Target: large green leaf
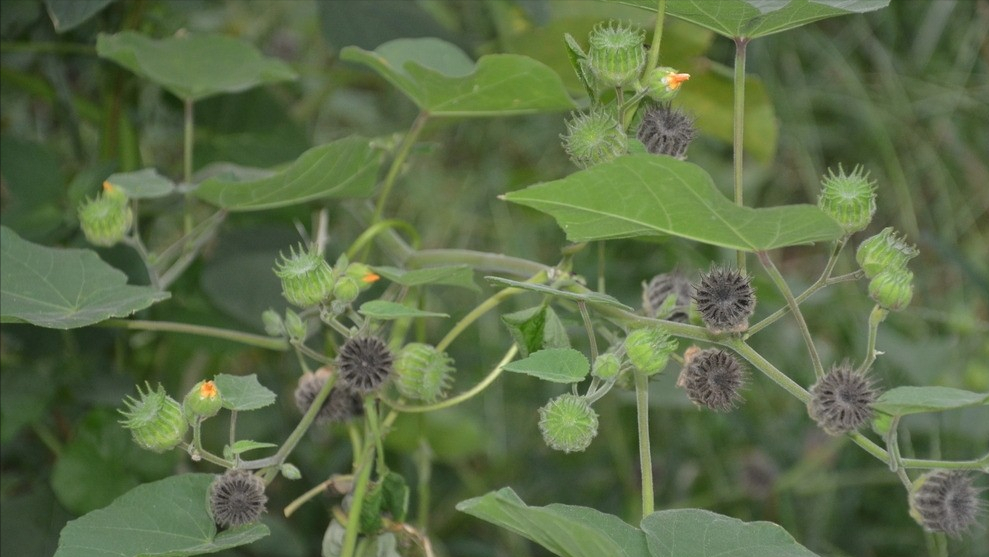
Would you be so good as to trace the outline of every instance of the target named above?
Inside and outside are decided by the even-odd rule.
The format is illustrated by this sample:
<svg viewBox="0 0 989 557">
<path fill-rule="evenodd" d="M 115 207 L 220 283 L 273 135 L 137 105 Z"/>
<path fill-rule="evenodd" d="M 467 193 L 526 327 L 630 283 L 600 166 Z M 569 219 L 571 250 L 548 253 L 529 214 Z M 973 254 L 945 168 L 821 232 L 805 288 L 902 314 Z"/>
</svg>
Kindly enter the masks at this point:
<svg viewBox="0 0 989 557">
<path fill-rule="evenodd" d="M 561 79 L 554 71 L 540 62 L 525 56 L 506 54 L 485 55 L 475 64 L 463 51 L 451 44 L 435 38 L 401 39 L 388 42 L 371 51 L 352 46 L 344 48 L 341 52 L 341 59 L 366 65 L 381 75 L 410 98 L 423 110 L 434 116 L 478 117 L 573 109 L 575 105 L 568 95 Z"/>
<path fill-rule="evenodd" d="M 214 380 L 223 400 L 223 407 L 232 410 L 242 411 L 259 409 L 274 403 L 276 399 L 275 393 L 265 387 L 258 382 L 256 374 L 244 376 L 237 376 L 225 374 L 217 374 Z"/>
<path fill-rule="evenodd" d="M 528 374 L 543 380 L 562 383 L 571 383 L 578 382 L 584 379 L 590 370 L 590 365 L 587 358 L 580 352 L 571 348 L 551 348 L 534 352 L 529 357 L 514 361 L 504 366 L 505 371 Z"/>
<path fill-rule="evenodd" d="M 458 510 L 505 528 L 539 544 L 560 557 L 647 557 L 649 553 L 642 532 L 616 517 L 592 509 L 567 505 L 553 504 L 543 507 L 527 506 L 510 487 L 461 502 L 457 506 Z"/>
<path fill-rule="evenodd" d="M 844 15 L 873 11 L 887 6 L 890 0 L 669 0 L 666 9 L 668 15 L 689 21 L 729 38 L 743 37 L 754 38 L 792 29 L 819 20 Z M 656 0 L 604 0 L 641 7 L 656 12 L 657 6 Z"/>
<path fill-rule="evenodd" d="M 399 303 L 381 300 L 373 300 L 362 304 L 359 309 L 359 313 L 373 319 L 379 319 L 386 320 L 406 318 L 429 317 L 449 317 L 448 314 L 426 311 L 407 306 Z"/>
<path fill-rule="evenodd" d="M 107 507 L 87 514 L 76 520 L 69 522 L 62 531 L 55 557 L 131 557 L 161 555 L 181 557 L 211 553 L 251 543 L 270 534 L 268 528 L 260 523 L 242 526 L 219 532 L 207 510 L 207 490 L 215 476 L 211 474 L 185 474 L 139 486 L 120 497 Z"/>
<path fill-rule="evenodd" d="M 781 526 L 768 522 L 756 522 L 750 523 L 701 509 L 682 509 L 655 512 L 644 518 L 640 525 L 647 539 L 650 555 L 656 557 L 817 557 L 814 553 L 797 543 Z"/>
<path fill-rule="evenodd" d="M 100 34 L 97 39 L 97 55 L 115 62 L 142 77 L 161 86 L 183 100 L 194 101 L 218 94 L 244 91 L 262 84 L 294 79 L 298 76 L 289 66 L 280 60 L 263 56 L 255 47 L 239 39 L 220 35 L 192 34 L 156 40 L 136 32 L 125 31 L 114 35 Z"/>
<path fill-rule="evenodd" d="M 532 353 L 544 348 L 569 348 L 570 344 L 566 329 L 554 310 L 548 305 L 541 305 L 504 315 L 500 318 L 508 329 L 513 339 L 518 346 L 520 354 L 523 358 L 527 357 Z"/>
<path fill-rule="evenodd" d="M 472 268 L 466 265 L 450 265 L 448 266 L 429 267 L 421 269 L 409 270 L 386 266 L 374 266 L 373 270 L 385 278 L 400 285 L 411 287 L 434 284 L 462 287 L 475 291 L 481 291 L 474 281 Z"/>
<path fill-rule="evenodd" d="M 87 326 L 113 317 L 126 317 L 155 303 L 169 298 L 171 294 L 148 287 L 127 285 L 127 275 L 102 261 L 94 251 L 80 249 L 57 249 L 34 244 L 23 239 L 4 225 L 0 230 L 0 322 L 25 321 L 42 327 L 65 329 Z"/>
<path fill-rule="evenodd" d="M 989 405 L 989 393 L 977 393 L 953 388 L 933 386 L 921 387 L 905 386 L 891 389 L 883 393 L 874 404 L 872 408 L 891 415 L 900 416 L 919 413 L 938 412 L 971 406 L 982 405 Z"/>
<path fill-rule="evenodd" d="M 717 190 L 707 172 L 693 164 L 664 156 L 648 155 L 631 155 L 575 173 L 563 179 L 535 185 L 503 196 L 507 200 L 534 208 L 553 216 L 566 233 L 568 239 L 574 242 L 668 234 L 714 245 L 741 250 L 756 251 L 837 239 L 843 233 L 838 224 L 815 206 L 799 205 L 756 209 L 736 206 Z"/>
<path fill-rule="evenodd" d="M 202 182 L 195 191 L 195 195 L 204 200 L 231 211 L 249 211 L 269 209 L 296 204 L 322 198 L 365 197 L 372 193 L 381 159 L 380 154 L 371 148 L 367 138 L 352 136 L 307 150 L 286 168 L 266 176 L 244 179 L 234 173 L 222 172 Z"/>
</svg>

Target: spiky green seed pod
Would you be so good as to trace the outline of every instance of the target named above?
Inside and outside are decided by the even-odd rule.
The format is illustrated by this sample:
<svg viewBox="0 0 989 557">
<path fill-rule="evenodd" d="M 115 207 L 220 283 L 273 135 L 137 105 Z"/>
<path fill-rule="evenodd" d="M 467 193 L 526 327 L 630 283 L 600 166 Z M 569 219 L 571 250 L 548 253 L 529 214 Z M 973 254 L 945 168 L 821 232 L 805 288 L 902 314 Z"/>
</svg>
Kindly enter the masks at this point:
<svg viewBox="0 0 989 557">
<path fill-rule="evenodd" d="M 606 111 L 600 110 L 594 110 L 587 114 L 574 112 L 566 123 L 567 133 L 561 136 L 564 148 L 574 164 L 581 168 L 585 168 L 609 161 L 627 153 L 628 147 L 628 138 L 614 117 Z"/>
<path fill-rule="evenodd" d="M 677 343 L 663 327 L 648 327 L 635 330 L 628 334 L 624 342 L 625 349 L 629 359 L 637 369 L 646 375 L 652 375 L 663 371 L 672 353 L 677 347 Z"/>
<path fill-rule="evenodd" d="M 979 516 L 984 510 L 986 503 L 979 498 L 981 490 L 973 486 L 973 477 L 965 471 L 940 469 L 927 472 L 914 481 L 910 491 L 910 516 L 929 532 L 944 532 L 956 538 L 978 523 Z"/>
<path fill-rule="evenodd" d="M 850 174 L 846 174 L 840 164 L 837 175 L 829 168 L 829 175 L 822 177 L 821 192 L 818 199 L 818 206 L 841 225 L 846 234 L 851 234 L 865 229 L 871 221 L 876 210 L 875 193 L 875 184 L 868 179 L 868 173 L 860 166 L 856 166 Z"/>
<path fill-rule="evenodd" d="M 540 420 L 539 427 L 544 440 L 550 448 L 568 453 L 582 451 L 586 449 L 596 435 L 598 428 L 598 417 L 585 398 L 569 394 L 563 394 L 549 401 L 546 405 L 539 409 Z"/>
<path fill-rule="evenodd" d="M 905 269 L 909 261 L 920 254 L 916 247 L 907 243 L 904 238 L 899 237 L 892 227 L 887 227 L 879 233 L 863 241 L 857 249 L 856 259 L 868 278 L 872 278 L 884 271 Z"/>
<path fill-rule="evenodd" d="M 359 285 L 361 292 L 369 289 L 374 283 L 378 281 L 381 277 L 372 271 L 370 267 L 362 263 L 353 262 L 347 265 L 345 269 L 345 275 L 355 281 Z"/>
<path fill-rule="evenodd" d="M 183 410 L 187 418 L 191 423 L 197 418 L 209 418 L 215 416 L 221 408 L 223 400 L 221 394 L 214 381 L 210 380 L 204 380 L 196 384 L 187 394 L 183 401 Z"/>
<path fill-rule="evenodd" d="M 404 346 L 398 354 L 394 364 L 395 378 L 395 384 L 401 394 L 408 398 L 428 402 L 432 402 L 442 397 L 449 385 L 453 370 L 451 358 L 431 345 L 419 343 L 409 343 Z"/>
<path fill-rule="evenodd" d="M 189 425 L 183 413 L 182 406 L 175 400 L 169 397 L 161 385 L 154 391 L 147 383 L 145 392 L 138 387 L 139 400 L 129 396 L 123 401 L 127 409 L 118 411 L 126 418 L 120 422 L 125 428 L 130 429 L 135 442 L 143 448 L 160 453 L 172 449 L 182 441 Z"/>
<path fill-rule="evenodd" d="M 108 183 L 104 183 L 104 191 L 98 194 L 96 198 L 86 200 L 78 207 L 78 217 L 85 236 L 89 242 L 95 245 L 105 247 L 113 246 L 124 238 L 130 229 L 133 222 L 133 213 L 124 194 L 114 188 Z"/>
<path fill-rule="evenodd" d="M 653 100 L 662 102 L 672 100 L 680 90 L 682 83 L 690 79 L 690 74 L 685 73 L 681 73 L 670 67 L 657 67 L 651 71 L 642 79 L 641 86 L 646 90 L 646 94 Z"/>
<path fill-rule="evenodd" d="M 317 251 L 314 245 L 308 250 L 300 245 L 297 253 L 294 247 L 289 249 L 291 254 L 287 257 L 281 254 L 282 261 L 276 263 L 274 272 L 281 280 L 283 294 L 290 303 L 303 308 L 311 307 L 329 298 L 332 294 L 335 283 L 335 279 L 331 267 Z"/>
<path fill-rule="evenodd" d="M 892 311 L 899 311 L 908 306 L 912 298 L 913 292 L 913 273 L 906 269 L 883 271 L 873 277 L 869 284 L 869 296 L 883 308 Z"/>
<path fill-rule="evenodd" d="M 596 377 L 605 381 L 609 381 L 617 377 L 620 371 L 621 363 L 620 359 L 614 353 L 605 353 L 598 356 L 593 365 L 592 374 Z"/>
<path fill-rule="evenodd" d="M 599 24 L 595 26 L 589 37 L 588 63 L 598 85 L 602 87 L 614 87 L 627 88 L 637 80 L 646 62 L 646 52 L 643 46 L 644 36 L 643 31 L 612 22 L 606 24 Z"/>
</svg>

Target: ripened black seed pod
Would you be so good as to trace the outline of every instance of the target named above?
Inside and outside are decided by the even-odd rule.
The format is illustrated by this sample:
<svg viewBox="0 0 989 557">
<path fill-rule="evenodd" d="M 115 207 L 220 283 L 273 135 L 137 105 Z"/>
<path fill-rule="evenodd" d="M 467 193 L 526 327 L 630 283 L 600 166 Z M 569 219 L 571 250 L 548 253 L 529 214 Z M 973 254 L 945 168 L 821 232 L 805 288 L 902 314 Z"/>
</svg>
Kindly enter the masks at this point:
<svg viewBox="0 0 989 557">
<path fill-rule="evenodd" d="M 306 372 L 299 378 L 297 386 L 294 392 L 294 399 L 297 407 L 300 413 L 304 414 L 308 411 L 317 395 L 323 388 L 327 380 L 331 377 L 332 373 L 331 369 L 327 367 L 322 367 L 314 373 L 310 372 Z M 328 421 L 330 417 L 329 410 L 329 397 L 322 405 L 316 419 L 321 422 Z"/>
<path fill-rule="evenodd" d="M 714 333 L 729 332 L 744 332 L 748 327 L 748 319 L 754 311 L 756 300 L 749 277 L 736 270 L 719 267 L 715 267 L 708 273 L 702 275 L 699 284 L 694 287 L 693 298 L 707 328 Z"/>
<path fill-rule="evenodd" d="M 681 160 L 685 159 L 688 146 L 696 136 L 697 132 L 694 126 L 694 119 L 679 110 L 673 108 L 667 103 L 652 106 L 644 113 L 637 133 L 637 137 L 651 154 L 668 155 Z"/>
<path fill-rule="evenodd" d="M 209 501 L 211 513 L 216 524 L 223 528 L 233 527 L 256 522 L 264 511 L 267 500 L 264 483 L 261 478 L 246 470 L 229 470 L 222 475 L 217 476 L 210 486 L 209 491 Z"/>
<path fill-rule="evenodd" d="M 808 406 L 809 414 L 825 432 L 831 435 L 840 435 L 857 430 L 870 421 L 873 416 L 872 406 L 878 394 L 868 377 L 854 371 L 848 363 L 835 366 L 810 389 L 812 398 Z"/>
<path fill-rule="evenodd" d="M 693 348 L 684 353 L 685 363 L 676 385 L 686 390 L 689 399 L 696 405 L 720 412 L 732 411 L 742 399 L 740 391 L 745 382 L 745 370 L 733 354 L 719 349 L 710 349 L 700 350 Z"/>
<path fill-rule="evenodd" d="M 642 302 L 645 315 L 652 318 L 666 319 L 671 321 L 684 322 L 688 320 L 688 312 L 692 292 L 692 288 L 686 277 L 679 271 L 656 275 L 647 284 L 643 282 Z"/>
<path fill-rule="evenodd" d="M 928 472 L 915 481 L 910 495 L 910 515 L 927 530 L 933 532 L 943 532 L 953 536 L 959 536 L 978 522 L 979 516 L 983 513 L 985 503 L 979 497 L 981 490 L 973 486 L 973 477 L 965 471 L 940 469 Z"/>
<path fill-rule="evenodd" d="M 380 338 L 367 336 L 368 337 L 355 337 L 346 341 L 341 348 L 337 358 L 337 367 L 340 379 L 345 387 L 356 393 L 366 394 L 379 388 L 389 377 L 393 370 L 394 355 Z"/>
</svg>

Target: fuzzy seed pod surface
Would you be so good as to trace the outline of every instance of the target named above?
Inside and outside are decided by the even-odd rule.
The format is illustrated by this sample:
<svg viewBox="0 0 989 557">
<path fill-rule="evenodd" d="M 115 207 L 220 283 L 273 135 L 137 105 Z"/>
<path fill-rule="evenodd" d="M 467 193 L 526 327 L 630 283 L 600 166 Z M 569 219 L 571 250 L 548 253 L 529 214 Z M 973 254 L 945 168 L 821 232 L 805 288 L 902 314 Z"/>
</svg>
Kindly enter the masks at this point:
<svg viewBox="0 0 989 557">
<path fill-rule="evenodd" d="M 264 483 L 261 478 L 246 470 L 230 470 L 217 477 L 210 486 L 209 493 L 209 500 L 211 512 L 214 520 L 219 527 L 226 528 L 249 524 L 257 521 L 265 510 L 267 500 Z"/>
<path fill-rule="evenodd" d="M 406 397 L 427 402 L 433 402 L 442 397 L 449 386 L 451 375 L 453 371 L 452 360 L 447 354 L 439 351 L 433 346 L 421 343 L 409 343 L 404 346 L 397 356 L 394 367 L 395 371 L 395 384 L 401 394 Z"/>
<path fill-rule="evenodd" d="M 585 398 L 569 394 L 563 394 L 551 400 L 539 410 L 540 419 L 539 428 L 546 443 L 550 448 L 568 453 L 586 450 L 597 433 L 598 427 L 598 417 Z"/>
<path fill-rule="evenodd" d="M 964 471 L 956 470 L 935 470 L 922 475 L 914 484 L 910 498 L 911 514 L 918 523 L 930 532 L 943 532 L 957 537 L 974 525 L 984 509 L 984 503 L 979 498 L 980 490 L 974 487 L 972 476 Z"/>
<path fill-rule="evenodd" d="M 567 132 L 561 136 L 564 148 L 574 164 L 581 168 L 586 168 L 612 160 L 627 153 L 628 145 L 628 139 L 615 118 L 607 112 L 602 110 L 593 110 L 589 113 L 574 113 L 570 119 L 566 121 Z"/>
<path fill-rule="evenodd" d="M 822 187 L 817 206 L 838 222 L 848 235 L 865 229 L 871 221 L 876 210 L 875 195 L 875 184 L 868 179 L 868 173 L 859 166 L 855 167 L 850 174 L 846 174 L 840 164 L 837 175 L 830 169 L 828 175 L 822 178 Z"/>
<path fill-rule="evenodd" d="M 340 379 L 345 387 L 356 393 L 366 394 L 377 389 L 388 379 L 392 372 L 394 358 L 392 353 L 384 342 L 376 337 L 365 336 L 348 339 L 341 348 L 337 358 L 337 366 Z"/>
<path fill-rule="evenodd" d="M 127 410 L 118 410 L 127 419 L 120 421 L 124 427 L 131 430 L 134 441 L 143 448 L 161 453 L 176 447 L 182 440 L 189 425 L 181 405 L 169 396 L 161 385 L 154 391 L 147 383 L 144 393 L 138 386 L 139 400 L 129 396 L 124 400 Z"/>
<path fill-rule="evenodd" d="M 749 277 L 733 269 L 716 267 L 706 274 L 702 274 L 699 285 L 694 287 L 693 297 L 704 322 L 709 330 L 716 333 L 727 332 L 744 332 L 748 327 L 748 319 L 754 311 L 756 300 Z"/>
<path fill-rule="evenodd" d="M 640 31 L 618 24 L 610 23 L 606 25 L 597 25 L 592 31 L 589 38 L 588 63 L 599 85 L 606 88 L 617 87 L 626 88 L 636 81 L 646 62 L 646 52 L 643 46 L 644 34 Z"/>
<path fill-rule="evenodd" d="M 840 365 L 836 365 L 810 389 L 812 398 L 808 406 L 809 414 L 825 432 L 831 435 L 840 435 L 857 430 L 873 418 L 872 406 L 878 395 L 870 379 L 863 374 L 856 373 L 849 364 L 845 363 Z"/>
<path fill-rule="evenodd" d="M 696 405 L 720 412 L 732 411 L 742 398 L 740 392 L 745 380 L 745 370 L 732 353 L 717 349 L 706 349 L 685 354 L 685 365 L 677 381 L 677 385 L 684 388 L 689 399 Z"/>
<path fill-rule="evenodd" d="M 868 289 L 870 298 L 883 308 L 892 311 L 899 311 L 907 307 L 912 299 L 913 293 L 913 273 L 906 269 L 881 271 L 871 279 Z"/>
<path fill-rule="evenodd" d="M 910 244 L 902 237 L 898 236 L 892 227 L 887 227 L 879 233 L 867 239 L 860 244 L 856 252 L 856 259 L 868 278 L 873 278 L 881 272 L 904 270 L 910 260 L 917 256 L 919 252 L 916 247 Z"/>
<path fill-rule="evenodd" d="M 87 199 L 78 207 L 78 216 L 81 227 L 87 240 L 94 245 L 104 247 L 113 246 L 125 237 L 133 222 L 133 213 L 125 196 L 108 184 L 104 184 L 105 191 L 98 194 L 95 199 Z"/>
<path fill-rule="evenodd" d="M 276 263 L 274 272 L 281 280 L 283 294 L 287 301 L 299 307 L 307 308 L 315 305 L 331 297 L 335 283 L 332 269 L 323 257 L 319 254 L 314 246 L 309 249 L 304 248 L 300 244 L 298 254 L 293 246 L 290 250 L 290 256 L 281 255 L 282 260 Z"/>
<path fill-rule="evenodd" d="M 646 316 L 653 318 L 666 319 L 677 322 L 686 322 L 688 318 L 688 312 L 692 291 L 692 287 L 684 275 L 678 271 L 654 276 L 647 284 L 643 283 L 643 309 Z"/>
<path fill-rule="evenodd" d="M 644 113 L 637 133 L 637 137 L 651 154 L 668 155 L 681 160 L 685 159 L 688 146 L 696 136 L 697 131 L 694 126 L 694 120 L 678 109 L 673 109 L 667 102 L 651 108 Z"/>
<path fill-rule="evenodd" d="M 634 330 L 628 334 L 624 342 L 624 346 L 629 359 L 638 370 L 647 375 L 653 375 L 661 372 L 665 367 L 671 354 L 676 350 L 678 343 L 663 327 L 648 327 Z"/>
</svg>

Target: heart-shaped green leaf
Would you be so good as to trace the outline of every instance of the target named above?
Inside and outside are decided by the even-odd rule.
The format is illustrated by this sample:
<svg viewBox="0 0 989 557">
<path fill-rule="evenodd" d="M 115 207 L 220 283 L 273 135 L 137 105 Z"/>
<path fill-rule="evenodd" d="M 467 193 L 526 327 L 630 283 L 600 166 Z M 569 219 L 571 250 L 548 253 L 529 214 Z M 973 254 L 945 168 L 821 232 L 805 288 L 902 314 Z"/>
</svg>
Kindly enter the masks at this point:
<svg viewBox="0 0 989 557">
<path fill-rule="evenodd" d="M 244 376 L 236 376 L 225 374 L 218 374 L 214 379 L 216 386 L 220 393 L 223 407 L 232 410 L 242 411 L 259 409 L 274 403 L 276 399 L 275 393 L 263 386 L 258 382 L 256 374 Z"/>
<path fill-rule="evenodd" d="M 458 510 L 505 528 L 539 544 L 560 557 L 648 557 L 649 553 L 642 532 L 616 517 L 588 508 L 567 505 L 553 504 L 543 507 L 527 506 L 511 488 L 504 488 L 482 496 L 463 501 L 456 506 Z"/>
<path fill-rule="evenodd" d="M 586 377 L 590 370 L 589 360 L 580 352 L 571 348 L 554 348 L 536 351 L 526 358 L 514 361 L 504 366 L 505 371 L 527 374 L 547 381 L 563 383 L 572 383 L 581 381 Z"/>
<path fill-rule="evenodd" d="M 371 148 L 368 139 L 352 136 L 307 150 L 286 168 L 263 177 L 245 177 L 244 173 L 222 172 L 202 182 L 194 192 L 197 197 L 231 211 L 254 211 L 286 206 L 323 198 L 365 197 L 372 193 L 381 159 L 380 154 Z"/>
<path fill-rule="evenodd" d="M 380 300 L 374 300 L 362 304 L 359 309 L 359 313 L 367 317 L 377 319 L 394 319 L 424 317 L 449 317 L 448 314 L 439 313 L 420 310 L 398 303 Z"/>
<path fill-rule="evenodd" d="M 246 525 L 218 532 L 207 508 L 207 491 L 215 476 L 211 474 L 185 474 L 138 486 L 120 497 L 107 507 L 87 514 L 67 524 L 61 533 L 55 557 L 134 557 L 156 555 L 182 557 L 212 553 L 251 543 L 270 534 L 267 526 L 259 523 Z"/>
<path fill-rule="evenodd" d="M 699 166 L 665 156 L 631 155 L 575 173 L 563 179 L 535 185 L 503 196 L 507 200 L 534 208 L 553 216 L 572 242 L 668 234 L 718 246 L 747 251 L 757 251 L 837 239 L 843 233 L 838 224 L 814 205 L 797 205 L 756 209 L 736 206 L 716 189 L 710 176 Z"/>
<path fill-rule="evenodd" d="M 114 317 L 126 317 L 155 303 L 169 298 L 171 294 L 147 287 L 127 285 L 127 275 L 102 261 L 94 251 L 80 249 L 56 249 L 28 242 L 6 227 L 0 227 L 0 292 L 0 322 L 25 321 L 42 327 L 65 329 L 87 326 Z"/>
<path fill-rule="evenodd" d="M 667 0 L 666 14 L 697 24 L 729 38 L 743 37 L 755 38 L 791 29 L 826 18 L 878 10 L 888 5 L 889 0 Z M 605 0 L 639 7 L 655 12 L 658 4 L 653 0 Z"/>
<path fill-rule="evenodd" d="M 363 64 L 374 70 L 411 99 L 423 110 L 434 116 L 480 117 L 573 109 L 575 105 L 568 95 L 561 79 L 554 71 L 540 62 L 525 56 L 505 54 L 484 55 L 475 65 L 463 51 L 451 44 L 435 38 L 399 39 L 388 42 L 371 51 L 352 46 L 344 48 L 341 52 L 341 59 Z"/>
<path fill-rule="evenodd" d="M 655 512 L 645 517 L 639 526 L 645 533 L 651 557 L 759 557 L 818 557 L 814 553 L 797 543 L 781 526 L 768 522 L 746 522 L 701 509 L 680 509 Z"/>
<path fill-rule="evenodd" d="M 130 198 L 139 199 L 164 197 L 175 191 L 175 184 L 167 178 L 162 176 L 153 168 L 137 171 L 113 174 L 105 181 L 124 192 Z"/>
<path fill-rule="evenodd" d="M 236 38 L 219 35 L 193 34 L 156 40 L 136 32 L 125 31 L 114 35 L 100 34 L 97 39 L 97 55 L 115 62 L 142 77 L 161 86 L 183 100 L 196 101 L 216 94 L 241 92 L 266 83 L 295 79 L 297 75 L 288 65 L 277 59 L 265 57 L 250 44 Z"/>
<path fill-rule="evenodd" d="M 873 409 L 895 416 L 900 416 L 919 413 L 937 412 L 978 405 L 989 405 L 989 393 L 977 393 L 953 388 L 934 386 L 921 387 L 905 386 L 891 389 L 883 393 L 873 405 Z"/>
</svg>

